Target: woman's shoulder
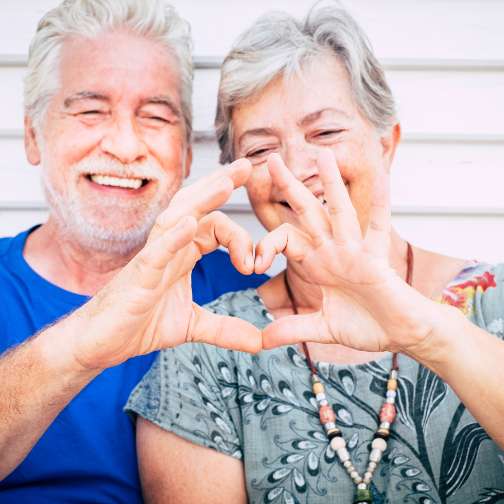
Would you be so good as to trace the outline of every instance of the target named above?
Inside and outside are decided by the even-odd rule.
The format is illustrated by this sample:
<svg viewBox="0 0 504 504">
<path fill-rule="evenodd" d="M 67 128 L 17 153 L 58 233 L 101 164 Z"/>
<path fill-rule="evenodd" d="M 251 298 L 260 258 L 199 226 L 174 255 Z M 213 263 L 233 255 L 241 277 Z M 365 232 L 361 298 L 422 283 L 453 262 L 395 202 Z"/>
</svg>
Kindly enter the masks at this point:
<svg viewBox="0 0 504 504">
<path fill-rule="evenodd" d="M 235 292 L 229 292 L 222 295 L 213 301 L 205 305 L 205 309 L 217 314 L 241 318 L 251 323 L 261 329 L 271 322 L 272 319 L 255 288 L 248 289 Z"/>
<path fill-rule="evenodd" d="M 493 264 L 474 261 L 462 269 L 459 274 L 443 289 L 442 302 L 454 306 L 459 309 L 479 326 L 493 333 L 503 333 L 504 325 L 504 263 Z"/>
</svg>

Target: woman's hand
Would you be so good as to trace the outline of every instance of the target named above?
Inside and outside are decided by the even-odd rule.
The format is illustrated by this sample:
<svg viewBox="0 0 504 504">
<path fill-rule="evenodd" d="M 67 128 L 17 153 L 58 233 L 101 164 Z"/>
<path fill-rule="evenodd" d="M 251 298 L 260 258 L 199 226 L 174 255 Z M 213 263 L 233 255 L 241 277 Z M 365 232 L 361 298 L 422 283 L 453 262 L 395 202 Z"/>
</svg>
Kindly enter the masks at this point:
<svg viewBox="0 0 504 504">
<path fill-rule="evenodd" d="M 271 177 L 296 215 L 300 228 L 285 223 L 267 235 L 256 248 L 256 272 L 263 272 L 269 267 L 276 254 L 283 253 L 294 268 L 302 267 L 300 272 L 307 281 L 320 286 L 322 293 L 322 306 L 317 313 L 279 318 L 264 330 L 263 345 L 267 348 L 303 341 L 315 341 L 325 343 L 338 343 L 356 349 L 370 351 L 400 351 L 408 353 L 418 345 L 425 345 L 432 328 L 431 320 L 425 314 L 438 315 L 434 303 L 407 285 L 389 265 L 390 219 L 389 186 L 388 175 L 384 172 L 378 173 L 367 232 L 363 238 L 357 216 L 331 151 L 324 149 L 319 152 L 318 164 L 326 202 L 325 206 L 288 170 L 279 156 L 275 154 L 269 157 L 268 165 Z"/>
<path fill-rule="evenodd" d="M 227 201 L 233 189 L 245 183 L 250 173 L 251 167 L 249 161 L 239 160 L 228 167 L 181 190 L 176 194 L 169 206 L 158 218 L 145 246 L 118 275 L 77 313 L 82 322 L 82 332 L 75 334 L 70 347 L 74 357 L 85 369 L 100 369 L 117 365 L 131 357 L 192 341 L 205 342 L 228 348 L 251 352 L 261 350 L 261 332 L 252 325 L 238 318 L 225 317 L 210 313 L 192 302 L 191 271 L 201 256 L 223 245 L 229 250 L 233 264 L 242 273 L 251 274 L 254 268 L 253 245 L 248 233 L 220 212 L 213 211 Z"/>
</svg>

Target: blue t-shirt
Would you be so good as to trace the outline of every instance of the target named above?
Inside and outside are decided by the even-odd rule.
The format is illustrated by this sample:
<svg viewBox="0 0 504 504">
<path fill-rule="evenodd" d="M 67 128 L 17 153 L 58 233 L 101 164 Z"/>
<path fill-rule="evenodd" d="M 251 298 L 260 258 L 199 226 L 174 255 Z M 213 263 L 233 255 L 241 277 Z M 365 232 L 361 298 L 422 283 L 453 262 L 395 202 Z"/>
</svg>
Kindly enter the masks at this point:
<svg viewBox="0 0 504 504">
<path fill-rule="evenodd" d="M 84 388 L 54 421 L 20 466 L 0 483 L 0 503 L 28 504 L 33 503 L 137 503 L 142 501 L 137 465 L 133 425 L 122 409 L 131 391 L 153 362 L 155 353 L 131 359 L 123 364 L 105 371 Z M 0 238 L 0 353 L 22 342 L 49 324 L 81 306 L 89 298 L 62 289 L 42 278 L 28 265 L 23 256 L 25 241 L 32 229 L 11 238 Z M 203 257 L 192 272 L 193 297 L 197 303 L 204 304 L 228 291 L 235 291 L 261 284 L 266 276 L 243 276 L 234 269 L 227 254 L 221 251 L 216 251 Z"/>
</svg>

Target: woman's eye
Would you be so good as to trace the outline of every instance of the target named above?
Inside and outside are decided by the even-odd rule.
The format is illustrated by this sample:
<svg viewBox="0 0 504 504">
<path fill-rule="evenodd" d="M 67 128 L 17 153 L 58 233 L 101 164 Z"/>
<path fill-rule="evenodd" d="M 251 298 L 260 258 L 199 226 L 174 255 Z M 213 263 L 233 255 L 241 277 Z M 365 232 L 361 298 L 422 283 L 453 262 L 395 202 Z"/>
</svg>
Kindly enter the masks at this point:
<svg viewBox="0 0 504 504">
<path fill-rule="evenodd" d="M 147 116 L 146 119 L 152 120 L 154 121 L 161 122 L 165 123 L 169 121 L 168 120 L 162 117 L 158 116 Z"/>
<path fill-rule="evenodd" d="M 345 130 L 337 130 L 331 129 L 333 130 L 323 130 L 316 133 L 315 136 L 319 138 L 327 138 L 335 136 L 339 134 Z"/>
<path fill-rule="evenodd" d="M 272 148 L 261 148 L 252 151 L 246 154 L 246 157 L 249 158 L 257 158 L 265 155 L 271 152 L 272 150 Z"/>
</svg>

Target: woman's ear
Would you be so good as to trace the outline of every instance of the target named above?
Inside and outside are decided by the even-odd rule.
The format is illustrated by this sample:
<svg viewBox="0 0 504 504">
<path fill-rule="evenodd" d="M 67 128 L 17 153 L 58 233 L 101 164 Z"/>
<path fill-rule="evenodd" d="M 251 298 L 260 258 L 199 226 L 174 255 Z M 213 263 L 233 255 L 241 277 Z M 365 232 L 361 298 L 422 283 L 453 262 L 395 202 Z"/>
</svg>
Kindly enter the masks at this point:
<svg viewBox="0 0 504 504">
<path fill-rule="evenodd" d="M 396 149 L 400 141 L 401 137 L 401 128 L 400 123 L 395 123 L 381 138 L 382 150 L 383 158 L 388 171 L 389 171 L 395 154 Z"/>
<path fill-rule="evenodd" d="M 37 134 L 33 125 L 33 120 L 29 117 L 25 115 L 24 122 L 24 141 L 26 157 L 30 164 L 35 165 L 39 165 L 41 161 L 40 148 L 38 144 Z"/>
</svg>

